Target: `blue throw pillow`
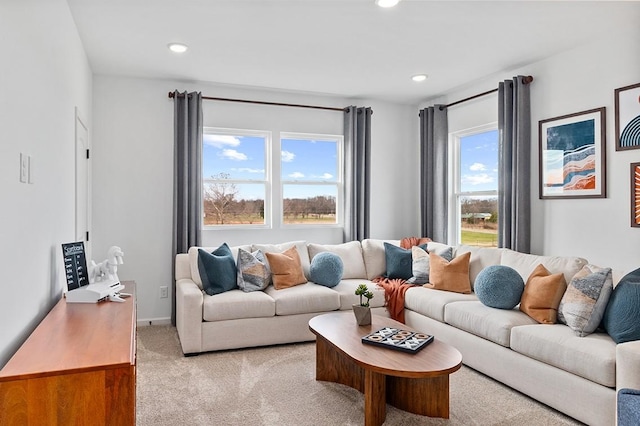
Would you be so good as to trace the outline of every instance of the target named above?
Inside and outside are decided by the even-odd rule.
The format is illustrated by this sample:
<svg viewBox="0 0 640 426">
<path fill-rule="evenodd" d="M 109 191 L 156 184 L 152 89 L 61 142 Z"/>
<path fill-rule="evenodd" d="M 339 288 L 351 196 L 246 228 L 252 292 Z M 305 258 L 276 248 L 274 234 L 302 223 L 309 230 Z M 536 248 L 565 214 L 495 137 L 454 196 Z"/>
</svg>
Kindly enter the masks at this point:
<svg viewBox="0 0 640 426">
<path fill-rule="evenodd" d="M 520 302 L 524 289 L 524 280 L 517 271 L 510 267 L 501 265 L 493 265 L 487 267 L 480 271 L 475 280 L 474 285 L 474 291 L 481 302 L 485 305 L 494 308 L 511 310 Z"/>
<path fill-rule="evenodd" d="M 334 287 L 342 280 L 344 266 L 342 260 L 337 254 L 329 252 L 320 252 L 313 257 L 310 266 L 310 281 L 328 287 Z"/>
<path fill-rule="evenodd" d="M 198 249 L 198 269 L 203 285 L 204 291 L 209 295 L 213 295 L 221 293 L 237 288 L 237 270 L 234 258 L 230 249 L 226 243 L 225 243 L 211 253 L 208 253 L 202 249 Z"/>
<path fill-rule="evenodd" d="M 624 276 L 613 290 L 606 308 L 603 321 L 604 328 L 617 344 L 636 340 L 640 340 L 640 297 L 640 268 Z"/>
<path fill-rule="evenodd" d="M 399 279 L 408 280 L 413 276 L 412 261 L 412 251 L 384 242 L 386 266 L 386 277 L 390 279 Z M 419 247 L 427 251 L 427 243 L 419 246 Z"/>
</svg>

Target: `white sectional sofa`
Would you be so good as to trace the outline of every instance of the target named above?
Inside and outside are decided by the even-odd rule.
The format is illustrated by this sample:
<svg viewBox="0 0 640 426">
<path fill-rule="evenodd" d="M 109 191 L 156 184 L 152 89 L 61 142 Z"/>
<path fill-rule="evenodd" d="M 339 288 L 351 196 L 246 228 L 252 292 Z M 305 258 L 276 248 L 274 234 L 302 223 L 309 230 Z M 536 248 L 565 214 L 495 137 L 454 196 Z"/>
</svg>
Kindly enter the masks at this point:
<svg viewBox="0 0 640 426">
<path fill-rule="evenodd" d="M 405 292 L 405 321 L 408 326 L 433 335 L 457 348 L 463 354 L 463 363 L 568 415 L 591 425 L 615 425 L 616 391 L 622 388 L 640 388 L 640 341 L 617 344 L 605 333 L 599 332 L 578 338 L 568 326 L 561 324 L 540 324 L 517 308 L 510 310 L 496 309 L 483 305 L 474 294 L 462 294 L 416 286 Z M 246 293 L 238 289 L 210 296 L 203 292 L 197 265 L 197 248 L 192 247 L 187 254 L 178 254 L 176 258 L 176 290 L 177 328 L 183 352 L 188 355 L 202 352 L 314 340 L 308 328 L 309 319 L 322 313 L 339 310 L 349 310 L 357 300 L 354 291 L 359 284 L 366 283 L 376 293 L 371 302 L 374 314 L 388 315 L 384 307 L 384 291 L 370 281 L 386 272 L 384 241 L 368 239 L 337 245 L 320 245 L 299 241 L 280 244 L 231 247 L 235 256 L 238 248 L 278 252 L 296 245 L 307 278 L 312 257 L 323 250 L 339 254 L 344 264 L 343 280 L 331 289 L 312 282 L 277 291 L 270 285 L 266 290 Z M 552 273 L 563 273 L 567 282 L 586 264 L 586 260 L 574 257 L 556 257 L 529 255 L 508 250 L 459 246 L 454 249 L 454 257 L 471 251 L 469 274 L 472 285 L 480 270 L 491 265 L 511 266 L 526 280 L 533 269 L 541 263 Z M 440 250 L 444 245 L 432 242 L 428 246 L 429 251 Z M 400 240 L 385 241 L 399 246 Z M 210 252 L 216 248 L 204 248 Z"/>
</svg>

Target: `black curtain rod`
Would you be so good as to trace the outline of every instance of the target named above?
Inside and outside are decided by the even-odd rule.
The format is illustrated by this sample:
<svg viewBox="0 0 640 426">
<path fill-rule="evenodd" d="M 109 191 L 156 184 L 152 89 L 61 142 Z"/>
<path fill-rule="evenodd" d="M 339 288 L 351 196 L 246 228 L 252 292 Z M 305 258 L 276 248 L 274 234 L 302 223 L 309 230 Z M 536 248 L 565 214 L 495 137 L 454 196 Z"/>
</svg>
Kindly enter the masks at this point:
<svg viewBox="0 0 640 426">
<path fill-rule="evenodd" d="M 491 90 L 480 93 L 454 102 L 440 107 L 440 109 L 446 108 L 460 104 L 492 93 L 499 91 L 498 90 L 497 88 Z M 533 77 L 531 76 L 526 76 L 522 78 L 522 83 L 525 84 L 529 84 L 533 81 Z"/>
<path fill-rule="evenodd" d="M 240 99 L 229 98 L 213 97 L 202 96 L 202 99 L 208 100 L 223 101 L 244 103 L 266 105 L 279 106 L 292 107 L 305 108 L 325 110 L 338 111 L 344 112 L 348 110 L 348 108 L 327 107 L 323 106 L 310 105 L 298 104 L 280 103 L 276 102 L 260 101 Z M 169 92 L 168 95 L 169 98 L 175 98 L 175 92 Z M 177 95 L 181 97 L 185 95 L 179 94 Z"/>
</svg>

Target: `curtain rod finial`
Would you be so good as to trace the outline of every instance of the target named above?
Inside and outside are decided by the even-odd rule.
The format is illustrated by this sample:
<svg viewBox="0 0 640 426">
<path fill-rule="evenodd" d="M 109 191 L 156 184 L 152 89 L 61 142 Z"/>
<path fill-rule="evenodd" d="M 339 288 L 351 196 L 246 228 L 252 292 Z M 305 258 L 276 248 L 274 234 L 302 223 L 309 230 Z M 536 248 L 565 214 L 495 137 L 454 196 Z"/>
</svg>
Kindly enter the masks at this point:
<svg viewBox="0 0 640 426">
<path fill-rule="evenodd" d="M 173 92 L 168 92 L 168 96 L 169 98 L 173 98 L 175 97 L 175 93 Z"/>
<path fill-rule="evenodd" d="M 526 84 L 530 84 L 534 80 L 533 76 L 530 75 L 528 76 L 523 77 L 523 83 Z"/>
</svg>

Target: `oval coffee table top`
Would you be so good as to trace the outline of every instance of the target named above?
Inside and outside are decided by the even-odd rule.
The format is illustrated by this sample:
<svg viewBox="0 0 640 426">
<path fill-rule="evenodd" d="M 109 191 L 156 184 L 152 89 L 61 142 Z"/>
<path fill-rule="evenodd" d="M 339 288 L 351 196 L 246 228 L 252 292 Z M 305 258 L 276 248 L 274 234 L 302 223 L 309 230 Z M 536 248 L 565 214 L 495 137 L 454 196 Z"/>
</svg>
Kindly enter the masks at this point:
<svg viewBox="0 0 640 426">
<path fill-rule="evenodd" d="M 364 326 L 358 326 L 352 311 L 345 311 L 319 315 L 309 320 L 309 328 L 315 334 L 322 337 L 337 349 L 351 358 L 363 367 L 380 373 L 392 376 L 414 378 L 421 378 L 453 373 L 461 367 L 462 356 L 458 350 L 435 337 L 434 341 L 416 353 L 408 353 L 392 349 L 365 344 L 361 342 L 362 337 L 384 327 L 390 327 L 407 330 L 418 331 L 390 318 L 376 315 L 372 315 L 372 324 Z"/>
</svg>

